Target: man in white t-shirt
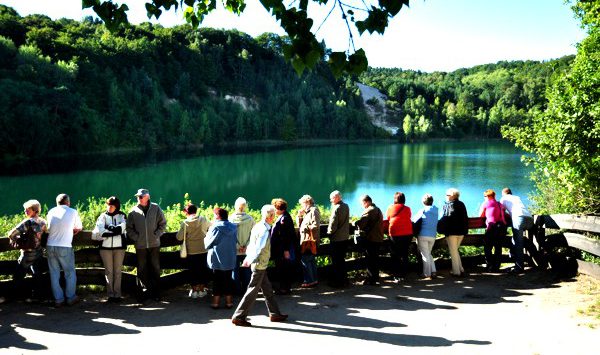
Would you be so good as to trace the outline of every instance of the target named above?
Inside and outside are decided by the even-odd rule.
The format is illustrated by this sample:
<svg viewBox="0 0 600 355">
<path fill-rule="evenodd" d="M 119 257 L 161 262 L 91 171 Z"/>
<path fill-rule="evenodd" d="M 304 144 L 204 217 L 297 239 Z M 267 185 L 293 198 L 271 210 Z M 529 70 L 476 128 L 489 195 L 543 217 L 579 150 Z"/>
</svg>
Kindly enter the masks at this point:
<svg viewBox="0 0 600 355">
<path fill-rule="evenodd" d="M 510 188 L 504 188 L 502 191 L 502 197 L 500 202 L 506 209 L 510 215 L 512 220 L 513 243 L 513 247 L 511 251 L 511 256 L 513 257 L 515 264 L 511 271 L 513 273 L 521 273 L 524 271 L 523 242 L 523 235 L 525 231 L 530 230 L 533 226 L 533 218 L 531 214 L 520 198 L 521 197 L 513 195 Z"/>
<path fill-rule="evenodd" d="M 74 253 L 72 246 L 73 236 L 82 230 L 82 223 L 77 211 L 74 209 L 70 208 L 70 197 L 66 194 L 59 194 L 56 198 L 57 207 L 52 208 L 47 215 L 48 235 L 47 248 L 47 253 L 48 263 L 51 281 L 51 285 L 56 307 L 60 307 L 66 302 L 70 306 L 80 301 L 76 293 L 76 279 Z M 64 291 L 59 284 L 61 267 L 65 274 L 66 286 Z"/>
</svg>

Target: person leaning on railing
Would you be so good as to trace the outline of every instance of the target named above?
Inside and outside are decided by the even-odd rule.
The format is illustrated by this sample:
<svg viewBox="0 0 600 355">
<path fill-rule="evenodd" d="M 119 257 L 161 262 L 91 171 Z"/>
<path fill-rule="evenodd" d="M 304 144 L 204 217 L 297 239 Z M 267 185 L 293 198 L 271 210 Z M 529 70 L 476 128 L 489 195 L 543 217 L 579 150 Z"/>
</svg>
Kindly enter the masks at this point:
<svg viewBox="0 0 600 355">
<path fill-rule="evenodd" d="M 446 197 L 447 201 L 443 207 L 443 211 L 442 218 L 438 221 L 437 232 L 446 236 L 447 243 L 449 251 L 451 257 L 452 267 L 451 275 L 459 277 L 466 275 L 461 261 L 459 250 L 460 245 L 464 237 L 468 232 L 468 217 L 466 208 L 463 202 L 459 200 L 460 192 L 455 188 L 451 188 L 446 191 Z"/>
<path fill-rule="evenodd" d="M 438 208 L 433 205 L 433 196 L 427 193 L 422 198 L 423 208 L 414 215 L 412 220 L 415 224 L 421 219 L 421 228 L 417 236 L 417 245 L 422 258 L 423 268 L 423 278 L 437 278 L 437 272 L 432 254 L 432 250 L 435 243 L 438 220 Z"/>
<path fill-rule="evenodd" d="M 205 217 L 197 215 L 197 206 L 190 204 L 183 209 L 187 219 L 181 222 L 179 230 L 176 235 L 176 239 L 180 241 L 185 241 L 185 245 L 187 254 L 184 261 L 191 275 L 191 290 L 189 290 L 188 296 L 193 299 L 205 297 L 207 295 L 206 286 L 210 278 L 210 273 L 207 262 L 207 251 L 204 244 L 204 239 L 210 226 L 210 222 Z"/>
<path fill-rule="evenodd" d="M 43 249 L 41 243 L 41 238 L 47 227 L 46 221 L 39 216 L 41 209 L 40 203 L 36 200 L 29 200 L 23 204 L 24 212 L 27 217 L 8 233 L 8 238 L 14 241 L 18 237 L 30 231 L 34 232 L 35 236 L 31 248 L 20 250 L 20 255 L 18 259 L 18 264 L 13 275 L 13 279 L 17 296 L 23 297 L 27 303 L 34 300 L 41 300 L 44 292 L 43 287 L 42 271 L 44 259 L 43 258 Z M 23 280 L 27 272 L 31 272 L 33 279 L 33 288 L 25 291 Z"/>
<path fill-rule="evenodd" d="M 406 276 L 409 265 L 409 248 L 413 238 L 413 234 L 411 218 L 411 208 L 405 205 L 405 195 L 401 192 L 396 192 L 393 199 L 394 203 L 388 207 L 386 215 L 389 222 L 389 228 L 388 235 L 390 235 L 392 260 L 394 266 L 393 270 L 394 277 L 393 281 L 397 283 L 403 280 Z"/>
<path fill-rule="evenodd" d="M 56 198 L 57 206 L 51 209 L 47 214 L 48 236 L 46 249 L 52 290 L 55 301 L 55 307 L 61 307 L 65 302 L 66 297 L 66 305 L 73 305 L 79 302 L 79 298 L 76 294 L 76 276 L 74 251 L 72 247 L 73 237 L 82 230 L 82 223 L 77 210 L 70 208 L 70 197 L 66 194 L 59 194 Z M 64 272 L 65 282 L 65 288 L 64 291 L 60 283 L 60 273 L 61 267 Z"/>
<path fill-rule="evenodd" d="M 360 219 L 354 222 L 355 226 L 360 229 L 361 234 L 364 238 L 364 246 L 367 264 L 367 279 L 363 281 L 363 285 L 375 285 L 379 284 L 379 271 L 380 267 L 379 262 L 379 254 L 380 246 L 383 241 L 383 234 L 382 229 L 383 215 L 380 209 L 373 203 L 372 198 L 368 195 L 361 196 L 361 203 L 364 208 Z"/>
<path fill-rule="evenodd" d="M 515 265 L 510 271 L 512 273 L 522 273 L 524 270 L 523 242 L 524 232 L 531 230 L 534 224 L 533 217 L 519 196 L 513 195 L 510 188 L 507 187 L 502 190 L 502 196 L 500 203 L 504 206 L 511 217 L 512 223 L 513 246 L 511 249 L 511 257 L 513 258 Z"/>
<path fill-rule="evenodd" d="M 495 272 L 499 271 L 501 263 L 502 247 L 502 238 L 505 237 L 507 224 L 504 216 L 505 207 L 495 199 L 496 194 L 493 190 L 489 189 L 483 193 L 485 200 L 482 204 L 480 210 L 480 217 L 486 217 L 486 229 L 484 237 L 484 250 L 486 262 L 486 270 L 489 272 Z"/>
</svg>

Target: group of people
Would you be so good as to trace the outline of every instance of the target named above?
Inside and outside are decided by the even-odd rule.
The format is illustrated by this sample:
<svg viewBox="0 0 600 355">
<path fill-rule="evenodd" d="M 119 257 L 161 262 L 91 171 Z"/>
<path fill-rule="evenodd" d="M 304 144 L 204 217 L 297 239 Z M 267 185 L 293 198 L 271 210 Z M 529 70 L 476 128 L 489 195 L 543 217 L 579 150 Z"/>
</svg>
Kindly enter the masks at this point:
<svg viewBox="0 0 600 355">
<path fill-rule="evenodd" d="M 263 293 L 271 321 L 285 321 L 288 315 L 282 314 L 273 294 L 290 294 L 295 277 L 296 265 L 301 264 L 303 272 L 302 288 L 316 287 L 319 282 L 316 261 L 317 250 L 320 242 L 320 211 L 311 195 L 304 195 L 299 200 L 301 207 L 296 217 L 297 233 L 285 199 L 276 198 L 261 208 L 261 220 L 257 222 L 246 212 L 247 202 L 242 196 L 236 200 L 233 214 L 222 208 L 215 208 L 213 222 L 199 215 L 196 205 L 187 205 L 184 210 L 186 217 L 175 237 L 182 242 L 182 252 L 190 277 L 189 298 L 205 297 L 208 293 L 207 285 L 212 281 L 211 308 L 220 308 L 223 300 L 225 308 L 233 308 L 233 294 L 244 294 L 231 320 L 237 326 L 250 326 L 246 318 L 259 292 Z M 386 234 L 391 242 L 393 282 L 401 282 L 408 273 L 410 244 L 415 236 L 423 265 L 422 277 L 435 278 L 437 271 L 431 253 L 438 233 L 446 236 L 452 263 L 451 276 L 465 275 L 458 248 L 468 231 L 468 215 L 464 204 L 459 200 L 460 192 L 452 188 L 447 190 L 441 218 L 430 193 L 422 197 L 423 207 L 413 214 L 402 192 L 396 192 L 384 215 L 367 194 L 360 198 L 364 210 L 358 220 L 354 221 L 355 239 L 365 253 L 368 274 L 363 284 L 376 285 L 380 282 L 379 253 Z M 99 216 L 92 232 L 92 239 L 99 241 L 100 256 L 104 264 L 108 302 L 122 301 L 121 278 L 125 249 L 131 242 L 135 247 L 137 259 L 138 299 L 141 303 L 148 299 L 160 300 L 160 240 L 166 229 L 166 220 L 160 207 L 151 201 L 148 189 L 139 189 L 135 195 L 139 203 L 126 214 L 121 211 L 121 201 L 115 196 L 106 199 L 106 211 Z M 23 291 L 22 281 L 28 271 L 33 275 L 33 287 L 28 294 L 22 293 L 27 298 L 41 298 L 43 287 L 40 277 L 43 251 L 41 241 L 42 234 L 48 232 L 47 251 L 48 265 L 55 306 L 71 305 L 80 301 L 75 292 L 76 281 L 74 255 L 72 245 L 73 237 L 83 228 L 77 210 L 71 208 L 69 195 L 61 194 L 56 199 L 57 206 L 48 211 L 47 221 L 39 216 L 41 208 L 38 201 L 30 200 L 23 205 L 27 218 L 8 233 L 12 241 L 30 230 L 35 234 L 35 245 L 21 250 L 14 278 L 18 290 Z M 480 214 L 486 218 L 485 251 L 487 269 L 497 271 L 500 265 L 501 241 L 509 224 L 513 230 L 513 247 L 510 252 L 515 264 L 511 272 L 523 273 L 523 232 L 533 227 L 533 218 L 519 197 L 512 195 L 510 188 L 504 188 L 501 201 L 497 201 L 493 190 L 486 190 Z M 331 214 L 327 228 L 331 251 L 331 273 L 328 284 L 333 287 L 343 287 L 348 284 L 345 260 L 350 241 L 350 212 L 339 191 L 330 193 Z M 272 286 L 266 272 L 270 259 L 274 264 L 276 287 Z M 66 282 L 64 290 L 59 283 L 61 268 L 64 272 Z"/>
</svg>

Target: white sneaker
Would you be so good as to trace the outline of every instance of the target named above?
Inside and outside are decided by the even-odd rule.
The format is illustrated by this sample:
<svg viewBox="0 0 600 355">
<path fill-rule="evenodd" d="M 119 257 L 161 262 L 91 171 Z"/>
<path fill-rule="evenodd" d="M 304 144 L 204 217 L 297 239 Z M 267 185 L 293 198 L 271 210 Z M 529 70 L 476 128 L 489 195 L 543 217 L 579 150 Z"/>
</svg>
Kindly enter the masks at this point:
<svg viewBox="0 0 600 355">
<path fill-rule="evenodd" d="M 197 292 L 197 296 L 198 298 L 202 298 L 206 296 L 207 296 L 207 291 L 205 290 L 201 290 L 203 291 L 199 291 Z"/>
<path fill-rule="evenodd" d="M 199 298 L 198 297 L 198 292 L 193 290 L 190 290 L 188 296 L 193 299 Z"/>
</svg>

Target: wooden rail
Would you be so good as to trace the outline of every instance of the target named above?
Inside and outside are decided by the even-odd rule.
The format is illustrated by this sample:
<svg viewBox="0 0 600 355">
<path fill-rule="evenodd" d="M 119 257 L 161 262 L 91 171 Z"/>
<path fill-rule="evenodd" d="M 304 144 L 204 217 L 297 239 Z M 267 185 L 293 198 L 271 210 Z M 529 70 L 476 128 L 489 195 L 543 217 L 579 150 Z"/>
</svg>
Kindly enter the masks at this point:
<svg viewBox="0 0 600 355">
<path fill-rule="evenodd" d="M 525 247 L 528 252 L 527 262 L 532 266 L 545 267 L 549 263 L 554 267 L 553 263 L 558 257 L 555 251 L 555 246 L 576 248 L 598 256 L 600 252 L 600 241 L 572 231 L 583 232 L 600 233 L 600 217 L 580 217 L 568 215 L 553 215 L 551 216 L 537 216 L 535 227 L 531 234 L 525 237 Z M 74 237 L 73 245 L 75 249 L 75 259 L 77 270 L 78 284 L 104 285 L 103 265 L 97 249 L 98 242 L 91 239 L 91 232 L 83 231 Z M 179 256 L 179 250 L 168 251 L 163 248 L 177 246 L 182 243 L 176 239 L 174 232 L 167 232 L 161 238 L 161 248 L 160 259 L 161 269 L 174 272 L 161 278 L 162 287 L 172 287 L 186 283 L 189 275 L 184 262 Z M 469 230 L 476 233 L 470 233 L 463 239 L 462 246 L 483 246 L 483 229 L 485 225 L 485 218 L 469 218 Z M 592 263 L 578 260 L 579 271 L 600 278 L 600 267 Z M 123 280 L 123 290 L 128 291 L 133 291 L 135 287 L 135 276 L 132 272 L 124 271 Z M 2 260 L 0 264 L 0 275 L 11 275 L 15 268 L 16 260 Z M 391 265 L 391 260 L 384 256 L 390 252 L 389 241 L 382 242 L 382 266 L 384 270 Z M 126 252 L 124 263 L 128 271 L 136 267 L 136 254 L 131 252 Z M 353 270 L 364 269 L 364 264 L 362 259 L 348 261 L 348 269 Z M 483 256 L 476 256 L 471 258 L 463 258 L 463 264 L 478 264 L 483 262 Z M 8 243 L 8 238 L 0 238 L 0 253 L 12 250 Z M 321 244 L 318 249 L 319 255 L 323 256 L 331 253 L 329 244 Z M 445 236 L 436 240 L 434 249 L 447 248 Z M 12 280 L 0 282 L 0 292 L 6 292 L 12 285 Z M 361 252 L 359 247 L 350 242 L 349 252 L 354 253 Z M 546 229 L 554 229 L 567 230 L 563 232 L 546 235 Z M 321 235 L 327 238 L 327 225 L 321 225 Z M 508 248 L 511 244 L 511 238 L 507 236 L 503 242 L 503 246 Z M 355 232 L 352 225 L 349 233 Z M 447 261 L 438 261 L 443 265 Z M 413 246 L 413 254 L 417 248 Z M 509 261 L 505 256 L 504 261 Z"/>
<path fill-rule="evenodd" d="M 539 246 L 540 253 L 545 261 L 555 270 L 562 273 L 571 274 L 578 272 L 586 274 L 594 277 L 600 280 L 600 265 L 592 262 L 581 260 L 581 250 L 600 258 L 600 216 L 583 216 L 564 214 L 556 214 L 554 215 L 548 215 L 536 216 L 535 225 L 535 237 Z"/>
</svg>

